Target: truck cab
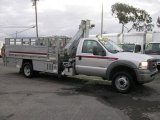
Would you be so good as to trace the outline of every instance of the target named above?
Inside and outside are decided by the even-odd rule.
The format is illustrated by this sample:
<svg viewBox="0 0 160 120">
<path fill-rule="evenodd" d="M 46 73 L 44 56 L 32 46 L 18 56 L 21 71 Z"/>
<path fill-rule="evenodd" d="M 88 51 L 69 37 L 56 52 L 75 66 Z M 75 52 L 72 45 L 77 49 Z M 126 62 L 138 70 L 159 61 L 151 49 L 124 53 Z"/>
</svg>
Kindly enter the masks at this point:
<svg viewBox="0 0 160 120">
<path fill-rule="evenodd" d="M 77 49 L 75 63 L 75 70 L 76 74 L 81 74 L 95 76 L 99 76 L 108 80 L 112 81 L 112 84 L 115 89 L 119 92 L 124 93 L 128 92 L 135 84 L 141 84 L 149 82 L 153 80 L 154 79 L 157 72 L 156 64 L 156 60 L 152 57 L 147 55 L 134 53 L 125 52 L 113 42 L 109 40 L 100 39 L 96 38 L 84 38 L 80 40 Z"/>
<path fill-rule="evenodd" d="M 147 54 L 153 57 L 157 60 L 157 65 L 159 69 L 160 67 L 160 38 L 159 40 L 160 36 L 160 31 L 154 31 L 152 35 L 152 41 L 147 44 L 146 45 L 145 50 L 145 54 Z"/>
<path fill-rule="evenodd" d="M 160 42 L 150 42 L 150 43 L 146 45 L 145 52 L 145 54 L 147 54 L 153 57 L 157 60 L 157 65 L 159 68 L 160 64 Z"/>
</svg>

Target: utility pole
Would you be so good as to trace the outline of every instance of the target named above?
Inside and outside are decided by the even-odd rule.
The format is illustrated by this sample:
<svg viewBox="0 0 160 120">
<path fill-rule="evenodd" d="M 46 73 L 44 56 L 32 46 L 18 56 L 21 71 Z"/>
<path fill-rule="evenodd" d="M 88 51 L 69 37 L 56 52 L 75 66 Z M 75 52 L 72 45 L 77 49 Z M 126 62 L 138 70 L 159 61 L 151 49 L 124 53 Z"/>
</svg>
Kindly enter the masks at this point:
<svg viewBox="0 0 160 120">
<path fill-rule="evenodd" d="M 18 32 L 16 30 L 16 37 L 17 39 L 17 34 Z"/>
<path fill-rule="evenodd" d="M 36 36 L 38 39 L 38 22 L 37 18 L 38 20 L 37 13 L 37 1 L 40 1 L 38 0 L 32 0 L 33 2 L 33 6 L 35 6 L 35 13 L 36 25 Z"/>
<path fill-rule="evenodd" d="M 103 1 L 102 3 L 102 9 L 101 13 L 102 11 L 101 16 L 101 38 L 103 34 Z"/>
</svg>

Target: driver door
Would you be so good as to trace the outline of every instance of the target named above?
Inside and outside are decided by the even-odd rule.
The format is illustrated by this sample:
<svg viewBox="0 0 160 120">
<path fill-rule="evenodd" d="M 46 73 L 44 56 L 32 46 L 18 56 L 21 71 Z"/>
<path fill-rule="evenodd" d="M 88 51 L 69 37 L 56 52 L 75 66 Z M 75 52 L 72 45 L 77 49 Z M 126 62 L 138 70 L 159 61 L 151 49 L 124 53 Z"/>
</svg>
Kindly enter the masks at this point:
<svg viewBox="0 0 160 120">
<path fill-rule="evenodd" d="M 102 46 L 102 45 L 95 40 L 84 40 L 83 44 L 80 50 L 82 51 L 78 53 L 80 54 L 77 54 L 76 61 L 76 69 L 77 73 L 82 74 L 96 76 L 101 76 L 101 77 L 105 76 L 106 72 L 107 64 L 106 53 L 105 49 Z M 94 50 L 96 47 L 96 51 Z M 96 54 L 93 54 L 94 53 Z"/>
</svg>

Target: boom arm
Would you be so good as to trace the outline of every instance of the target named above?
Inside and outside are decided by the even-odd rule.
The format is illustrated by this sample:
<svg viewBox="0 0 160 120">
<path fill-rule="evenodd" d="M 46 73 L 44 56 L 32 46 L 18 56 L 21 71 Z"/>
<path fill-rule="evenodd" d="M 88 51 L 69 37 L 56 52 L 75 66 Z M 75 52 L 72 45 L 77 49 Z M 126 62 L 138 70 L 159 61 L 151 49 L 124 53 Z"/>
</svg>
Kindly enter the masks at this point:
<svg viewBox="0 0 160 120">
<path fill-rule="evenodd" d="M 89 35 L 89 29 L 93 28 L 95 26 L 90 24 L 90 20 L 82 20 L 80 25 L 79 26 L 79 30 L 78 31 L 66 46 L 65 49 L 66 51 L 67 49 L 67 54 L 72 57 L 74 57 L 76 53 L 77 48 L 80 38 L 87 38 Z"/>
</svg>

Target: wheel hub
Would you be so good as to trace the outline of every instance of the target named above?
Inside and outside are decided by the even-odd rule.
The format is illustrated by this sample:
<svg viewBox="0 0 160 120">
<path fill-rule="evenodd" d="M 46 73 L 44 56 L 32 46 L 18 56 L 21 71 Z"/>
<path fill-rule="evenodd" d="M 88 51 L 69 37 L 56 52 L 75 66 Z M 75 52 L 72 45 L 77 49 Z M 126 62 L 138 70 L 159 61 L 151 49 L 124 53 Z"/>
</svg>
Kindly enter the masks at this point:
<svg viewBox="0 0 160 120">
<path fill-rule="evenodd" d="M 116 81 L 116 85 L 119 90 L 126 90 L 128 88 L 129 84 L 127 77 L 123 76 L 121 76 L 117 78 Z"/>
<path fill-rule="evenodd" d="M 24 71 L 25 75 L 28 76 L 30 75 L 30 70 L 29 66 L 25 66 Z"/>
</svg>

